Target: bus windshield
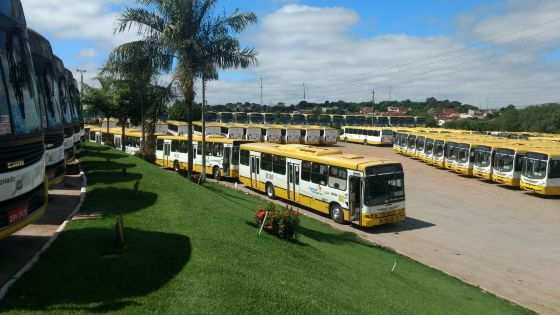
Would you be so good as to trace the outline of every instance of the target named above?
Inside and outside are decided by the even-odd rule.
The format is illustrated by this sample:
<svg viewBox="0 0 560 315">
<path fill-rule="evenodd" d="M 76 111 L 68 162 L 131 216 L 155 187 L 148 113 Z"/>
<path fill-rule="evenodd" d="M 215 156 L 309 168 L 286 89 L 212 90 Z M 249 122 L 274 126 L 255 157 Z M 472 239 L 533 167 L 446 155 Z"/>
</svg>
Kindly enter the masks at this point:
<svg viewBox="0 0 560 315">
<path fill-rule="evenodd" d="M 236 123 L 240 123 L 244 124 L 248 122 L 248 117 L 246 113 L 236 113 L 235 115 L 235 119 Z"/>
<path fill-rule="evenodd" d="M 426 139 L 425 146 L 425 151 L 427 154 L 431 154 L 433 150 L 434 145 L 434 141 L 431 139 Z"/>
<path fill-rule="evenodd" d="M 39 105 L 36 99 L 35 76 L 31 71 L 33 69 L 30 52 L 27 45 L 24 44 L 23 36 L 16 30 L 7 31 L 4 29 L 0 29 L 0 72 L 1 80 L 3 85 L 1 95 L 3 104 L 0 107 L 0 136 L 13 133 L 16 135 L 24 135 L 39 132 L 42 126 L 41 122 Z M 3 89 L 7 86 L 7 91 Z"/>
<path fill-rule="evenodd" d="M 277 118 L 277 122 L 280 124 L 289 124 L 291 121 L 291 116 L 288 114 L 280 114 Z"/>
<path fill-rule="evenodd" d="M 294 114 L 292 117 L 292 124 L 301 125 L 305 124 L 305 116 L 302 114 Z"/>
<path fill-rule="evenodd" d="M 532 153 L 528 153 L 525 160 L 524 159 L 523 175 L 529 178 L 534 179 L 542 179 L 546 177 L 547 168 L 548 160 L 548 156 L 544 154 Z"/>
<path fill-rule="evenodd" d="M 494 161 L 494 168 L 499 171 L 504 172 L 510 172 L 513 170 L 514 166 L 514 162 L 515 154 L 513 150 L 509 149 L 498 149 L 495 154 Z"/>
<path fill-rule="evenodd" d="M 457 161 L 461 163 L 465 163 L 469 161 L 469 153 L 470 145 L 466 144 L 458 144 L 455 149 L 456 153 L 457 151 L 456 157 Z"/>
<path fill-rule="evenodd" d="M 416 141 L 416 147 L 417 151 L 424 151 L 425 138 L 423 137 L 418 137 Z"/>
<path fill-rule="evenodd" d="M 444 154 L 444 148 L 445 146 L 443 141 L 441 140 L 439 140 L 435 142 L 435 151 L 434 153 L 436 157 L 442 157 Z"/>
<path fill-rule="evenodd" d="M 381 205 L 392 202 L 396 202 L 404 200 L 405 195 L 404 188 L 404 175 L 401 165 L 387 165 L 383 166 L 370 167 L 366 169 L 366 173 L 364 191 L 364 202 L 366 206 L 372 206 Z"/>
<path fill-rule="evenodd" d="M 412 135 L 408 136 L 408 148 L 413 149 L 415 148 L 416 142 L 416 136 Z"/>
<path fill-rule="evenodd" d="M 231 113 L 224 112 L 220 114 L 222 124 L 223 123 L 229 123 L 233 122 L 233 114 Z"/>
<path fill-rule="evenodd" d="M 481 167 L 486 167 L 490 166 L 491 162 L 491 152 L 489 147 L 479 147 L 475 149 L 474 161 L 474 165 Z"/>
<path fill-rule="evenodd" d="M 255 114 L 250 114 L 249 119 L 250 117 L 250 123 L 253 124 L 264 124 L 264 115 L 256 113 L 257 114 L 253 113 Z"/>
</svg>

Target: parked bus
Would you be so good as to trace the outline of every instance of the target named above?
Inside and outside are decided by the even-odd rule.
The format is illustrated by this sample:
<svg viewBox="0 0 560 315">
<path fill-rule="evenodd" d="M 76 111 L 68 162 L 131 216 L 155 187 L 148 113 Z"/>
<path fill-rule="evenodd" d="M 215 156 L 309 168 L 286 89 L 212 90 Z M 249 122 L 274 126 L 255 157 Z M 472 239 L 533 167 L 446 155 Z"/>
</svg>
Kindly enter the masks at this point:
<svg viewBox="0 0 560 315">
<path fill-rule="evenodd" d="M 305 125 L 306 123 L 306 118 L 304 114 L 292 114 L 291 119 L 291 124 L 296 125 Z"/>
<path fill-rule="evenodd" d="M 528 145 L 525 145 L 517 143 L 509 144 L 500 145 L 496 148 L 494 158 L 492 169 L 493 174 L 492 179 L 494 182 L 508 186 L 519 187 L 524 160 L 526 159 L 527 151 L 529 149 Z"/>
<path fill-rule="evenodd" d="M 81 136 L 81 125 L 79 109 L 79 92 L 78 88 L 77 83 L 73 77 L 72 72 L 65 68 L 65 81 L 67 85 L 67 95 L 72 117 L 73 131 L 73 150 L 75 154 L 79 154 L 80 150 Z"/>
<path fill-rule="evenodd" d="M 405 219 L 405 203 L 404 176 L 401 164 L 396 162 L 345 154 L 338 150 L 330 148 L 320 148 L 303 145 L 280 145 L 265 143 L 243 144 L 241 148 L 239 172 L 239 179 L 245 186 L 266 193 L 268 197 L 285 199 L 331 216 L 333 220 L 339 223 L 349 222 L 364 227 L 370 227 L 383 224 L 400 222 Z"/>
<path fill-rule="evenodd" d="M 186 135 L 188 132 L 188 125 L 186 122 L 180 121 L 168 120 L 167 123 L 168 127 L 167 128 L 169 134 L 177 136 L 180 135 Z"/>
<path fill-rule="evenodd" d="M 214 136 L 206 136 L 206 173 L 211 175 L 215 178 L 228 177 L 237 178 L 239 173 L 239 149 L 240 145 L 248 142 L 243 140 L 237 140 L 229 139 L 223 136 Z M 158 136 L 156 146 L 156 164 L 166 168 L 171 168 L 177 171 L 186 170 L 188 161 L 187 144 L 187 138 L 183 136 Z M 202 138 L 199 136 L 193 136 L 193 167 L 195 172 L 202 172 Z"/>
<path fill-rule="evenodd" d="M 54 96 L 55 91 L 53 58 L 52 49 L 49 41 L 39 34 L 29 29 L 29 40 L 37 82 L 38 100 L 41 105 L 43 120 L 46 124 L 44 127 L 44 132 L 46 152 L 46 175 L 48 179 L 49 188 L 64 181 L 65 170 L 64 147 L 64 128 L 60 104 L 56 100 Z"/>
<path fill-rule="evenodd" d="M 232 112 L 219 112 L 218 115 L 218 119 L 220 123 L 233 123 L 234 121 L 234 117 Z"/>
<path fill-rule="evenodd" d="M 307 114 L 306 117 L 306 124 L 309 125 L 313 126 L 314 125 L 320 125 L 320 120 L 319 115 L 311 114 Z"/>
<path fill-rule="evenodd" d="M 369 124 L 366 116 L 362 115 L 346 115 L 345 117 L 346 125 L 351 126 L 364 126 L 372 124 L 370 120 Z"/>
<path fill-rule="evenodd" d="M 320 139 L 322 145 L 331 145 L 336 144 L 339 136 L 339 130 L 334 128 L 328 127 L 323 127 L 322 129 L 321 127 L 320 137 L 321 141 Z"/>
<path fill-rule="evenodd" d="M 263 124 L 265 123 L 264 119 L 264 115 L 261 113 L 250 113 L 248 114 L 249 118 L 249 123 L 252 124 Z"/>
<path fill-rule="evenodd" d="M 522 173 L 520 181 L 520 185 L 521 189 L 543 195 L 560 195 L 560 146 L 556 145 L 552 145 L 547 148 L 543 148 L 527 152 L 526 157 L 523 161 L 522 169 Z"/>
<path fill-rule="evenodd" d="M 248 114 L 244 112 L 235 112 L 237 113 L 233 113 L 235 123 L 241 124 L 245 124 L 249 123 L 249 121 Z"/>
<path fill-rule="evenodd" d="M 329 128 L 332 124 L 332 122 L 331 115 L 327 114 L 323 114 L 319 115 L 319 125 L 322 126 L 329 126 Z"/>
<path fill-rule="evenodd" d="M 63 62 L 57 56 L 53 56 L 54 71 L 55 77 L 55 100 L 59 103 L 61 108 L 64 127 L 64 151 L 66 164 L 74 159 L 74 124 L 72 116 L 72 111 L 69 99 L 64 66 Z"/>
<path fill-rule="evenodd" d="M 505 142 L 496 141 L 492 142 L 488 141 L 484 143 L 477 146 L 473 149 L 473 176 L 486 180 L 491 181 L 493 173 L 493 166 L 494 156 L 497 148 Z"/>
<path fill-rule="evenodd" d="M 339 129 L 346 125 L 346 123 L 344 115 L 332 115 L 332 127 L 335 128 Z"/>
<path fill-rule="evenodd" d="M 218 117 L 216 112 L 210 111 L 205 111 L 205 121 L 208 122 L 216 122 L 218 121 Z"/>
<path fill-rule="evenodd" d="M 205 127 L 206 131 L 206 135 L 219 135 L 221 134 L 221 130 L 220 123 L 211 122 L 207 122 Z M 193 134 L 200 135 L 202 135 L 202 122 L 193 122 Z M 180 135 L 187 135 L 186 128 L 183 130 L 181 126 L 181 131 Z M 167 132 L 174 135 L 179 135 L 179 134 L 171 132 Z"/>
<path fill-rule="evenodd" d="M 363 144 L 380 145 L 389 145 L 393 144 L 393 132 L 390 128 L 371 127 L 345 126 L 344 125 L 341 137 L 346 141 L 351 142 Z"/>
<path fill-rule="evenodd" d="M 29 47 L 28 36 L 24 14 L 20 1 L 16 0 L 2 2 L 0 6 L 0 52 L 0 79 L 2 98 L 4 102 L 0 107 L 0 239 L 5 238 L 41 217 L 45 211 L 48 199 L 47 190 L 48 182 L 45 175 L 45 150 L 41 111 L 36 84 L 36 76 Z"/>
<path fill-rule="evenodd" d="M 277 124 L 286 125 L 291 124 L 291 115 L 286 113 L 279 113 L 278 115 L 277 113 L 276 122 Z"/>
<path fill-rule="evenodd" d="M 376 116 L 375 123 L 373 123 L 377 126 L 386 127 L 390 125 L 389 117 L 385 116 L 378 116 L 377 118 Z"/>
</svg>

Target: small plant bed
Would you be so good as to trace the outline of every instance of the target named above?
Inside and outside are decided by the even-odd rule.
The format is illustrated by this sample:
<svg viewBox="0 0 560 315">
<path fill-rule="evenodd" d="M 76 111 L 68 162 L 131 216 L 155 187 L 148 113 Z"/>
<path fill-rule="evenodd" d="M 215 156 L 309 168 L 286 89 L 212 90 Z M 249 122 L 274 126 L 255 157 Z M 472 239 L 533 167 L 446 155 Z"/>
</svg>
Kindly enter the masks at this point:
<svg viewBox="0 0 560 315">
<path fill-rule="evenodd" d="M 264 230 L 283 239 L 292 240 L 296 239 L 300 221 L 299 219 L 300 213 L 288 207 L 278 207 L 273 203 L 269 203 L 267 207 L 258 209 L 255 216 L 256 222 L 259 229 L 259 233 Z"/>
</svg>

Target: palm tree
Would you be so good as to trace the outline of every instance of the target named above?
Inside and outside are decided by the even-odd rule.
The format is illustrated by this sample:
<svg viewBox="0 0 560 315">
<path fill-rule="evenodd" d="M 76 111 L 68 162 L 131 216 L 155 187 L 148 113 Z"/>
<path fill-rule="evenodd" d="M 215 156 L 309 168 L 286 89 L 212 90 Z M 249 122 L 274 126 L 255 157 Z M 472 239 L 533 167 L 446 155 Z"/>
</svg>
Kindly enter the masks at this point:
<svg viewBox="0 0 560 315">
<path fill-rule="evenodd" d="M 256 53 L 253 49 L 240 47 L 239 41 L 233 35 L 241 32 L 249 25 L 257 21 L 256 15 L 252 13 L 244 13 L 237 11 L 230 15 L 219 15 L 212 13 L 218 0 L 136 0 L 142 7 L 132 8 L 127 8 L 120 18 L 117 32 L 124 32 L 133 28 L 144 37 L 137 42 L 133 42 L 136 47 L 149 52 L 152 57 L 151 65 L 159 70 L 169 72 L 173 70 L 185 98 L 188 128 L 188 177 L 192 175 L 193 165 L 192 134 L 192 111 L 195 94 L 194 89 L 195 78 L 203 77 L 205 70 L 212 69 L 245 68 L 256 63 Z M 118 46 L 117 51 L 122 55 L 128 55 L 132 50 Z"/>
</svg>

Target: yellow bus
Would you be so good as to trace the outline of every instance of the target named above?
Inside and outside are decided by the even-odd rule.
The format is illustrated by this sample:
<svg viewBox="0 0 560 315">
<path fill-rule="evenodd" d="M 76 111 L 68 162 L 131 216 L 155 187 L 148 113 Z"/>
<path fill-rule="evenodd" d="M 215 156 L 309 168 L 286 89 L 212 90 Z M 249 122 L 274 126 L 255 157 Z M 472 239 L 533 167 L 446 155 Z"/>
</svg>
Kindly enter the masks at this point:
<svg viewBox="0 0 560 315">
<path fill-rule="evenodd" d="M 476 146 L 473 150 L 473 171 L 472 176 L 491 181 L 493 173 L 492 170 L 492 165 L 496 149 L 505 143 L 509 143 L 506 141 L 497 139 L 493 141 L 489 140 L 481 144 Z"/>
<path fill-rule="evenodd" d="M 206 173 L 211 174 L 214 178 L 218 179 L 222 177 L 230 177 L 234 178 L 238 177 L 239 169 L 239 148 L 242 143 L 247 143 L 247 141 L 231 139 L 221 135 L 211 135 L 206 137 Z M 176 171 L 186 170 L 188 166 L 188 156 L 187 137 L 181 136 L 164 135 L 157 137 L 156 148 L 156 164 L 162 167 L 173 169 Z M 202 172 L 202 136 L 195 135 L 193 138 L 193 167 L 195 172 Z"/>
<path fill-rule="evenodd" d="M 560 195 L 560 147 L 556 145 L 552 145 L 548 148 L 543 148 L 534 150 L 532 149 L 526 154 L 526 158 L 523 160 L 522 171 L 520 182 L 521 189 L 544 195 Z"/>
<path fill-rule="evenodd" d="M 400 222 L 405 219 L 405 197 L 403 168 L 399 162 L 347 154 L 333 148 L 322 148 L 304 145 L 282 145 L 266 143 L 241 144 L 239 171 L 239 180 L 246 186 L 265 193 L 271 198 L 281 198 L 329 215 L 335 221 L 339 223 L 349 222 L 364 227 L 369 227 L 383 224 Z"/>
</svg>

